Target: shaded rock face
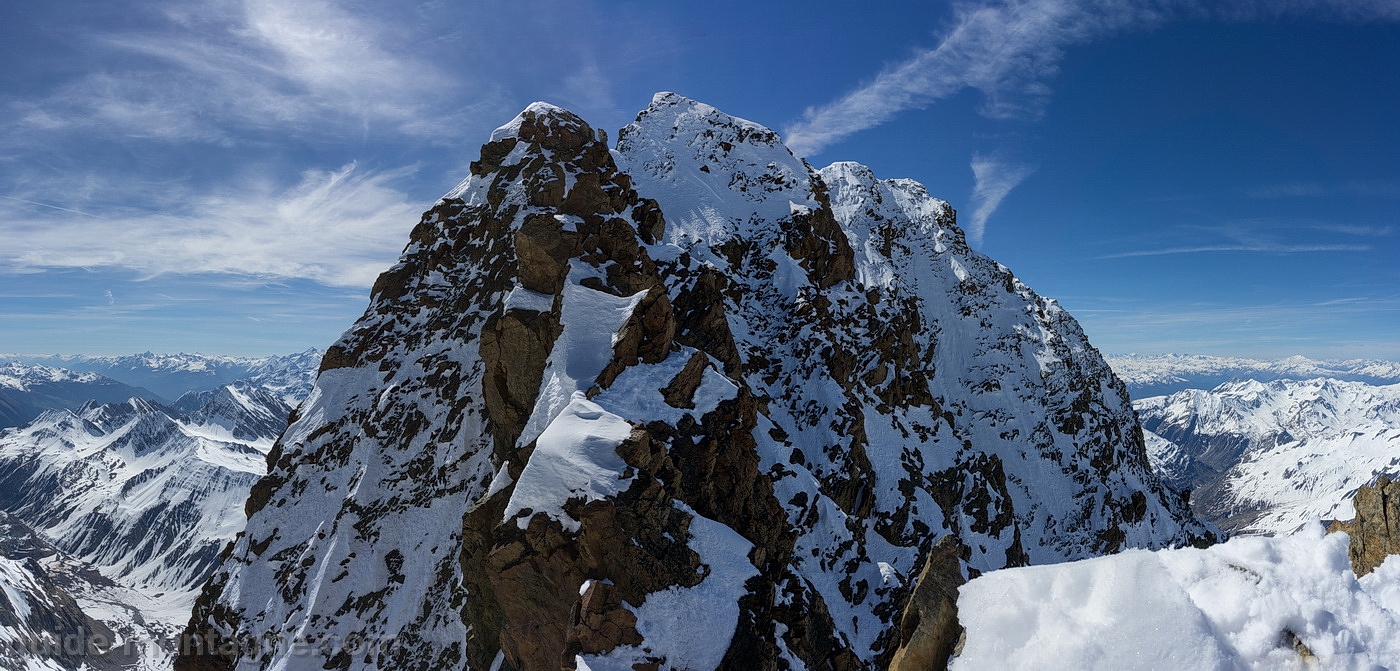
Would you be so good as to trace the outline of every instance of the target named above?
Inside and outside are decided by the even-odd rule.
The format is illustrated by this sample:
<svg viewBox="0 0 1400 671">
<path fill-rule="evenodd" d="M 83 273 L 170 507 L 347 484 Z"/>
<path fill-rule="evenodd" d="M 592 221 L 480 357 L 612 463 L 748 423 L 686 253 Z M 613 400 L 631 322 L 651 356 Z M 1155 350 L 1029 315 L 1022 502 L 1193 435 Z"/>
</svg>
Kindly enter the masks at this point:
<svg viewBox="0 0 1400 671">
<path fill-rule="evenodd" d="M 886 668 L 890 671 L 926 671 L 932 669 L 945 669 L 964 631 L 957 619 L 957 588 L 967 581 L 959 560 L 960 550 L 954 536 L 943 536 L 927 555 L 898 624 L 899 638 Z"/>
<path fill-rule="evenodd" d="M 111 630 L 85 613 L 71 594 L 60 585 L 66 576 L 54 576 L 41 565 L 41 561 L 58 554 L 58 550 L 37 536 L 31 529 L 8 514 L 0 512 L 0 669 L 24 670 L 33 668 L 92 669 L 124 669 L 123 660 L 112 650 L 117 641 Z"/>
<path fill-rule="evenodd" d="M 950 208 L 910 181 L 880 181 L 859 165 L 839 164 L 818 172 L 789 153 L 773 131 L 672 94 L 659 94 L 609 151 L 598 133 L 566 110 L 538 103 L 495 132 L 465 181 L 424 214 L 398 264 L 379 278 L 364 317 L 326 353 L 315 391 L 269 456 L 270 471 L 249 497 L 247 529 L 229 549 L 194 612 L 176 668 L 536 669 L 589 668 L 861 669 L 946 655 L 949 580 L 970 571 L 1208 540 L 1210 534 L 1146 468 L 1141 435 L 1122 389 L 1070 317 L 964 244 Z"/>
<path fill-rule="evenodd" d="M 1349 555 L 1355 574 L 1359 577 L 1369 574 L 1382 564 L 1389 555 L 1400 554 L 1400 484 L 1382 475 L 1374 484 L 1361 487 L 1356 493 L 1354 499 L 1355 518 L 1350 521 L 1335 521 L 1329 526 L 1328 533 L 1339 531 L 1347 533 L 1350 537 Z"/>
</svg>

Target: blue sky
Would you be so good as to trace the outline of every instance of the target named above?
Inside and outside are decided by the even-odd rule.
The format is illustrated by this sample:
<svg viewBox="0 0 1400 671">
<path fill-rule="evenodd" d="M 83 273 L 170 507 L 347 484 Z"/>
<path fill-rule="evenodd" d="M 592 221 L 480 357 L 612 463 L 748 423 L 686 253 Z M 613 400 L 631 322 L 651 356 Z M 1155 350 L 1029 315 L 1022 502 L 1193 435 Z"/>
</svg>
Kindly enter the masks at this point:
<svg viewBox="0 0 1400 671">
<path fill-rule="evenodd" d="M 566 106 L 613 135 L 659 90 L 672 90 L 776 129 L 817 167 L 838 160 L 860 160 L 883 177 L 912 177 L 952 203 L 975 245 L 1071 311 L 1103 352 L 1400 358 L 1400 4 L 1392 0 L 1138 0 L 1024 0 L 948 3 L 486 1 L 469 3 L 340 1 L 65 2 L 7 5 L 0 21 L 0 353 L 127 353 L 147 350 L 259 355 L 326 346 L 362 312 L 373 277 L 393 262 L 422 210 L 462 178 L 490 131 L 535 99 Z"/>
</svg>

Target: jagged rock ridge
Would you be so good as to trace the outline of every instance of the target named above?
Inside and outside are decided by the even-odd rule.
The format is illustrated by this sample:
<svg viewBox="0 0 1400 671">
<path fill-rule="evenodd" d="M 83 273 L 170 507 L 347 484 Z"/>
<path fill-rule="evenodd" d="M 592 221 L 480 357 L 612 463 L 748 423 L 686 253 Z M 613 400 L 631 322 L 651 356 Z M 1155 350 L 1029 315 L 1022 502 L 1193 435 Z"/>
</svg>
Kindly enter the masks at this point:
<svg viewBox="0 0 1400 671">
<path fill-rule="evenodd" d="M 1066 312 L 966 245 L 950 207 L 909 180 L 878 180 L 863 166 L 839 163 L 817 172 L 787 150 L 773 131 L 673 94 L 659 94 L 609 150 L 600 134 L 566 110 L 538 103 L 495 132 L 465 181 L 426 212 L 398 263 L 377 281 L 366 314 L 326 354 L 313 394 L 269 456 L 270 474 L 252 490 L 248 525 L 207 587 L 188 629 L 179 668 L 822 668 L 855 669 L 884 665 L 910 642 L 899 632 L 910 587 L 938 538 L 950 537 L 960 572 L 1070 559 L 1123 549 L 1210 541 L 1211 534 L 1151 472 L 1125 391 Z"/>
</svg>

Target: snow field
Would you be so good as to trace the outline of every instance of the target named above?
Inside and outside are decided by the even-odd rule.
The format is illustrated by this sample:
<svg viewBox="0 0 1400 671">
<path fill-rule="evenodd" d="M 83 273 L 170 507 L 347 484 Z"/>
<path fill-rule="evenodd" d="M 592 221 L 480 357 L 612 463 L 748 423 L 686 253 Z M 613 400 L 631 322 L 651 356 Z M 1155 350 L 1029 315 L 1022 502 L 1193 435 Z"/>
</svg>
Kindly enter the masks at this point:
<svg viewBox="0 0 1400 671">
<path fill-rule="evenodd" d="M 1347 557 L 1348 537 L 1344 534 L 1323 535 L 1320 525 L 1311 525 L 1287 537 L 1240 537 L 1207 549 L 1129 550 L 1117 555 L 1061 564 L 1009 569 L 984 574 L 959 590 L 959 618 L 967 630 L 965 646 L 950 668 L 959 671 L 982 669 L 1027 670 L 1065 669 L 1117 671 L 1165 669 L 1236 670 L 1328 669 L 1369 671 L 1400 668 L 1400 559 L 1393 558 L 1372 574 L 1356 580 Z M 1294 640 L 1311 651 L 1300 655 Z"/>
</svg>

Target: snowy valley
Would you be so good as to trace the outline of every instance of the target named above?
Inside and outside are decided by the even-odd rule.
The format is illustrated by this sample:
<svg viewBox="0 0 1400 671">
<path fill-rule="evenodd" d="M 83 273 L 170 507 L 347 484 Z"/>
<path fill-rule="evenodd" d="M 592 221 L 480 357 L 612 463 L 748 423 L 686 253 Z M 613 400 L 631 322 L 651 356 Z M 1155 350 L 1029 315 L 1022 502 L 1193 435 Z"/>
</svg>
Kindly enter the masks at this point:
<svg viewBox="0 0 1400 671">
<path fill-rule="evenodd" d="M 13 655 L 0 658 L 3 668 L 106 668 L 170 668 L 175 642 L 202 585 L 217 564 L 219 552 L 244 525 L 243 505 L 253 484 L 266 472 L 265 456 L 285 427 L 291 408 L 307 391 L 315 372 L 313 356 L 275 358 L 248 377 L 209 389 L 187 392 L 169 406 L 139 396 L 105 404 L 101 396 L 75 408 L 53 406 L 25 425 L 0 431 L 0 511 L 6 521 L 0 539 L 0 555 L 10 568 L 4 577 L 11 620 L 0 623 Z M 50 379 L 109 380 L 99 375 L 29 365 L 26 370 L 44 370 Z"/>
</svg>

